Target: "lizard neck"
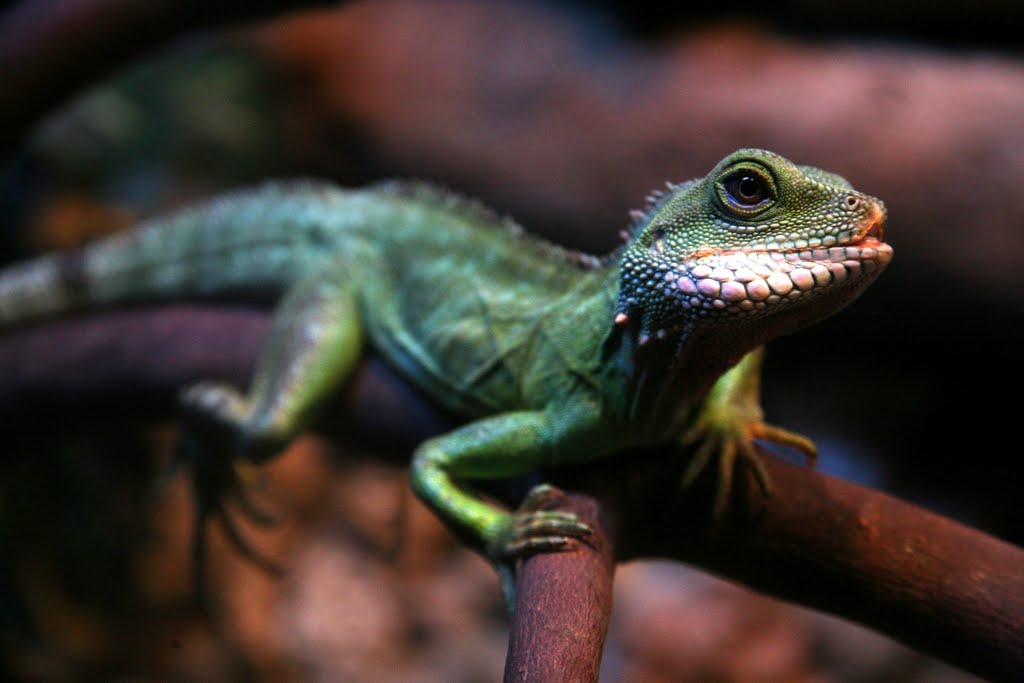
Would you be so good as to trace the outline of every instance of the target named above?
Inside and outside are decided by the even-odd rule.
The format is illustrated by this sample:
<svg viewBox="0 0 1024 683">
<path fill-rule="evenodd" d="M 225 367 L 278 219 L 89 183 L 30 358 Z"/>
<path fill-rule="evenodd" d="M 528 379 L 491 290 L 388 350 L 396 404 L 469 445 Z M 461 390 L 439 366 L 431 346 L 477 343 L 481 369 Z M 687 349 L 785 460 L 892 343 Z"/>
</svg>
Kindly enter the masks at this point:
<svg viewBox="0 0 1024 683">
<path fill-rule="evenodd" d="M 716 379 L 742 355 L 723 354 L 721 346 L 703 342 L 702 336 L 690 330 L 640 343 L 639 324 L 616 324 L 621 276 L 620 260 L 609 256 L 604 267 L 583 274 L 577 286 L 563 293 L 545 327 L 559 343 L 561 358 L 575 358 L 576 368 L 586 369 L 586 381 L 596 389 L 605 416 L 636 436 L 659 436 L 671 429 L 678 417 L 700 402 Z"/>
<path fill-rule="evenodd" d="M 642 315 L 618 325 L 614 322 L 618 307 L 602 314 L 605 319 L 611 318 L 610 327 L 603 342 L 606 393 L 618 398 L 614 412 L 624 422 L 637 428 L 644 434 L 660 435 L 676 429 L 680 418 L 684 418 L 699 405 L 715 382 L 757 344 L 762 335 L 757 324 L 716 321 L 714 325 L 697 325 L 691 320 L 657 336 L 643 333 Z M 608 288 L 617 294 L 619 290 L 619 268 L 615 268 L 615 284 Z"/>
<path fill-rule="evenodd" d="M 661 434 L 672 430 L 678 419 L 700 403 L 716 380 L 743 355 L 724 355 L 711 344 L 702 343 L 698 335 L 673 337 L 648 342 L 642 346 L 637 343 L 638 332 L 619 328 L 609 336 L 606 346 L 610 357 L 609 368 L 619 368 L 619 389 L 622 399 L 618 412 L 623 420 L 649 434 Z"/>
</svg>

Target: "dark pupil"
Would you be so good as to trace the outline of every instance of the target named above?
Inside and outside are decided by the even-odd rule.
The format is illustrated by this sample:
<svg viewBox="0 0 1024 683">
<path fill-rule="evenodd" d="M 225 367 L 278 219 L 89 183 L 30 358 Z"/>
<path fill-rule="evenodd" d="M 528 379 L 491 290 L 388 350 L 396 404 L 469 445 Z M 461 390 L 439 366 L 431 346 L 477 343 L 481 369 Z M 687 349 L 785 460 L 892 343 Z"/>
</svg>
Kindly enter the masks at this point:
<svg viewBox="0 0 1024 683">
<path fill-rule="evenodd" d="M 741 198 L 750 201 L 755 201 L 759 198 L 760 192 L 760 183 L 755 179 L 749 176 L 743 176 L 738 185 L 738 190 Z"/>
</svg>

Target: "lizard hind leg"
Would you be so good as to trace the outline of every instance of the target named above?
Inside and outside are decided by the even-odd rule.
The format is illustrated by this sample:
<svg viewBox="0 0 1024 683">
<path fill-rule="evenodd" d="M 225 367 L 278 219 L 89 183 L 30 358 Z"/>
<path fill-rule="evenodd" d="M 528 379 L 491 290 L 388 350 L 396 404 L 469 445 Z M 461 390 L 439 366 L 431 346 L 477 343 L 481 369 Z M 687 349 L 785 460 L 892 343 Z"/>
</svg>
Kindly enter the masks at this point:
<svg viewBox="0 0 1024 683">
<path fill-rule="evenodd" d="M 250 491 L 252 483 L 260 476 L 250 461 L 264 459 L 263 453 L 275 452 L 284 446 L 259 433 L 253 426 L 251 402 L 233 386 L 214 382 L 200 382 L 185 388 L 179 398 L 186 425 L 179 436 L 175 461 L 187 465 L 193 474 L 196 500 L 201 518 L 211 515 L 220 518 L 228 535 L 236 546 L 260 564 L 270 567 L 270 563 L 255 555 L 228 513 L 224 503 L 224 496 L 228 491 L 246 518 L 262 526 L 273 526 L 278 520 L 276 516 L 263 509 L 253 501 Z M 252 456 L 257 447 L 261 456 Z"/>
<path fill-rule="evenodd" d="M 281 570 L 254 550 L 227 509 L 225 496 L 228 492 L 246 518 L 258 524 L 272 523 L 272 517 L 257 507 L 249 496 L 250 485 L 256 474 L 256 466 L 276 455 L 313 420 L 318 409 L 358 362 L 362 340 L 357 297 L 348 287 L 323 277 L 309 277 L 290 290 L 276 310 L 248 392 L 243 393 L 231 385 L 205 381 L 185 388 L 179 396 L 184 419 L 175 457 L 191 469 L 197 513 L 195 543 L 197 590 L 202 593 L 203 548 L 207 518 L 218 520 L 229 540 L 243 555 L 275 574 Z"/>
</svg>

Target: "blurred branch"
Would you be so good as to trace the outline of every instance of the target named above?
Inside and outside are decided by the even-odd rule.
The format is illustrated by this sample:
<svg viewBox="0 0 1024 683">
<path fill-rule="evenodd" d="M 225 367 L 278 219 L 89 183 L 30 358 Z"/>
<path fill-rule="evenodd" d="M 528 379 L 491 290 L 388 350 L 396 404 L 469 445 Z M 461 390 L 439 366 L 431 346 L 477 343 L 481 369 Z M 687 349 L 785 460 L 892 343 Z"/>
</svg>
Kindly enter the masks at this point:
<svg viewBox="0 0 1024 683">
<path fill-rule="evenodd" d="M 552 475 L 594 495 L 601 507 L 587 513 L 601 517 L 601 528 L 619 530 L 612 535 L 617 558 L 658 557 L 684 560 L 773 595 L 852 619 L 992 680 L 1024 676 L 1024 550 L 895 498 L 767 457 L 777 494 L 763 501 L 749 482 L 739 485 L 727 519 L 715 527 L 709 521 L 711 485 L 679 497 L 667 453 L 631 453 Z M 140 394 L 165 403 L 175 388 L 197 377 L 216 377 L 243 382 L 254 360 L 266 325 L 261 313 L 177 306 L 110 313 L 27 328 L 0 336 L 0 413 L 24 414 L 26 406 L 44 404 L 51 410 L 80 413 L 87 406 L 100 413 L 104 401 L 139 401 Z M 525 605 L 514 629 L 512 670 L 553 647 L 585 661 L 599 654 L 607 617 L 605 555 L 581 551 L 532 558 L 525 563 L 520 590 Z M 344 394 L 344 409 L 380 422 L 380 433 L 412 443 L 450 424 L 382 365 L 365 365 Z M 395 414 L 410 415 L 416 419 L 393 420 Z"/>
<path fill-rule="evenodd" d="M 285 0 L 258 0 L 242 3 L 195 0 L 22 0 L 0 14 L 0 100 L 5 104 L 0 111 L 0 157 L 24 137 L 28 129 L 55 107 L 89 84 L 102 78 L 118 67 L 162 45 L 172 38 L 187 31 L 253 20 L 321 3 L 307 2 L 299 4 Z"/>
</svg>

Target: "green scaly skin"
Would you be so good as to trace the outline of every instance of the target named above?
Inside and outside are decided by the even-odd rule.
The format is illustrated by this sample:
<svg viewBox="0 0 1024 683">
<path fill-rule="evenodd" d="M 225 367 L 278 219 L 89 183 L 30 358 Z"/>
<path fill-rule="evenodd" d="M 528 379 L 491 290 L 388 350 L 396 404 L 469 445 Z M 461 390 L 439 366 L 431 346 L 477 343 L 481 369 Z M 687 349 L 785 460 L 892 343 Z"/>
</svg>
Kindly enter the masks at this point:
<svg viewBox="0 0 1024 683">
<path fill-rule="evenodd" d="M 757 437 L 794 447 L 814 458 L 814 446 L 804 438 L 764 424 L 757 395 L 761 344 L 838 311 L 868 285 L 891 259 L 892 248 L 880 241 L 885 207 L 836 175 L 790 162 L 770 152 L 748 149 L 730 154 L 704 178 L 670 186 L 637 212 L 627 246 L 603 258 L 568 251 L 528 235 L 473 203 L 418 185 L 393 184 L 352 192 L 321 185 L 269 185 L 255 191 L 230 195 L 77 252 L 16 265 L 0 273 L 0 327 L 69 311 L 140 301 L 194 298 L 264 290 L 282 294 L 258 368 L 247 391 L 209 382 L 190 387 L 181 395 L 187 418 L 184 448 L 204 476 L 231 484 L 223 452 L 256 464 L 270 458 L 311 422 L 319 405 L 351 372 L 368 341 L 410 379 L 447 407 L 472 419 L 465 426 L 422 443 L 412 457 L 412 485 L 419 496 L 448 522 L 475 540 L 501 566 L 528 552 L 561 549 L 590 531 L 570 514 L 538 510 L 549 489 L 540 487 L 515 513 L 500 509 L 466 490 L 461 481 L 521 475 L 543 465 L 585 463 L 634 446 L 670 443 L 696 447 L 682 485 L 687 486 L 712 462 L 717 463 L 720 484 L 716 511 L 725 506 L 735 463 L 747 464 L 767 494 L 770 484 L 751 445 Z M 220 498 L 208 496 L 200 503 L 217 511 Z"/>
</svg>

